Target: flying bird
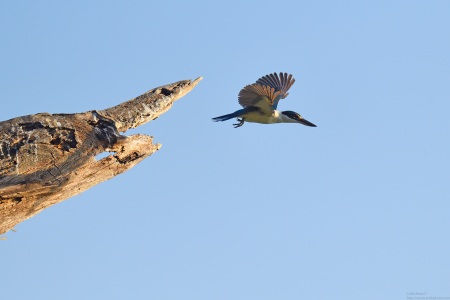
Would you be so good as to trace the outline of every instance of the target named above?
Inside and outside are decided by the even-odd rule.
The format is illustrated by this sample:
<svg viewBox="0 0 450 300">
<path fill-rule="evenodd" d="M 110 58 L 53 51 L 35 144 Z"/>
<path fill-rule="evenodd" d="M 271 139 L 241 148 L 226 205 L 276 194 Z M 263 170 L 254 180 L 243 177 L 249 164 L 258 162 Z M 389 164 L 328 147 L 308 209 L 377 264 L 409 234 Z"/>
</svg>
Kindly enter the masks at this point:
<svg viewBox="0 0 450 300">
<path fill-rule="evenodd" d="M 299 114 L 293 111 L 277 111 L 278 101 L 285 98 L 289 95 L 287 92 L 295 81 L 291 74 L 283 73 L 279 74 L 275 73 L 264 76 L 258 79 L 256 83 L 245 86 L 239 93 L 238 98 L 239 104 L 243 106 L 243 109 L 238 110 L 233 113 L 217 117 L 212 119 L 214 121 L 225 121 L 236 117 L 239 123 L 233 124 L 235 128 L 242 126 L 245 121 L 250 122 L 266 124 L 281 123 L 297 123 L 312 127 L 316 127 L 316 125 L 306 120 Z"/>
</svg>

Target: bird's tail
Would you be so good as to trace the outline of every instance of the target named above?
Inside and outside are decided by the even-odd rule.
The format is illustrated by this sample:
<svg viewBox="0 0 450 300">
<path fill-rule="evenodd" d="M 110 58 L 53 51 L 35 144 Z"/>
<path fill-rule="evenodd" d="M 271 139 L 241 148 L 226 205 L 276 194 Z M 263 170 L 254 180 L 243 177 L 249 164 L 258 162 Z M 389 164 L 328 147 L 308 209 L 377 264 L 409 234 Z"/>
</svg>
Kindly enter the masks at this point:
<svg viewBox="0 0 450 300">
<path fill-rule="evenodd" d="M 243 112 L 243 110 L 239 110 L 233 113 L 221 116 L 219 116 L 211 119 L 215 122 L 224 121 L 225 121 L 230 119 L 239 117 Z"/>
</svg>

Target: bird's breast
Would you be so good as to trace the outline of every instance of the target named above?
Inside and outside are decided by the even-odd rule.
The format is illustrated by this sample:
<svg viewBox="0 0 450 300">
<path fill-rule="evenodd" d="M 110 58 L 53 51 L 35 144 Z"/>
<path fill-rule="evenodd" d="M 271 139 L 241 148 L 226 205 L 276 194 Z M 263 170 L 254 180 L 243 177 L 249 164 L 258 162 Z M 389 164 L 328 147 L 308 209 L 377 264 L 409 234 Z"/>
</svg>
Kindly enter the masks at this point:
<svg viewBox="0 0 450 300">
<path fill-rule="evenodd" d="M 243 116 L 245 121 L 247 122 L 251 122 L 265 124 L 270 124 L 277 123 L 281 122 L 280 116 L 280 112 L 276 110 L 275 110 L 270 114 L 264 114 L 263 112 L 257 111 L 253 111 L 248 113 Z"/>
</svg>

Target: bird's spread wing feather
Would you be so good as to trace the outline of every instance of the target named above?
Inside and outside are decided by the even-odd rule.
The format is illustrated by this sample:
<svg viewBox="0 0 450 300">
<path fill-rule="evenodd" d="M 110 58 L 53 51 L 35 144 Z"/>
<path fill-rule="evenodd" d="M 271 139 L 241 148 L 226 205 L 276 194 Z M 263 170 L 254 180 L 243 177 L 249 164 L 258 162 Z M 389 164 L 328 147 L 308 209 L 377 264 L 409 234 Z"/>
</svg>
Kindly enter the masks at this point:
<svg viewBox="0 0 450 300">
<path fill-rule="evenodd" d="M 279 92 L 278 97 L 273 99 L 273 109 L 276 109 L 278 104 L 279 100 L 285 98 L 289 95 L 287 92 L 291 87 L 295 81 L 291 74 L 283 73 L 280 72 L 280 74 L 275 73 L 264 76 L 260 78 L 256 81 L 256 84 L 272 87 L 275 92 Z"/>
<path fill-rule="evenodd" d="M 253 106 L 261 108 L 265 112 L 271 114 L 273 109 L 274 100 L 280 97 L 280 91 L 275 91 L 274 88 L 267 85 L 256 84 L 252 84 L 244 87 L 240 92 L 238 98 L 240 104 L 244 107 Z"/>
</svg>

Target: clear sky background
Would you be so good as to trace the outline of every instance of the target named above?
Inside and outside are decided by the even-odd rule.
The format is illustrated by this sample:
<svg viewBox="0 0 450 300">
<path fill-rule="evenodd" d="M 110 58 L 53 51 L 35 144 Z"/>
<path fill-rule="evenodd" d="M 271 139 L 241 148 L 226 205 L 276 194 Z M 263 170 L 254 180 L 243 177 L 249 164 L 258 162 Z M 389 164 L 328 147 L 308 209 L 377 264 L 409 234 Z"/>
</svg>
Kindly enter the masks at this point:
<svg viewBox="0 0 450 300">
<path fill-rule="evenodd" d="M 162 149 L 131 170 L 51 208 L 22 223 L 0 243 L 2 279 L 0 299 L 218 299 L 407 299 L 409 293 L 425 293 L 429 296 L 450 297 L 450 136 L 450 1 L 399 0 L 379 1 L 4 1 L 0 4 L 1 64 L 0 78 L 1 120 L 39 112 L 68 113 L 111 107 L 161 85 L 204 75 L 204 80 L 165 115 L 126 134 L 143 133 L 155 136 L 155 141 L 163 144 Z M 295 110 L 319 127 L 313 128 L 295 124 L 264 125 L 248 123 L 235 130 L 231 122 L 213 123 L 210 118 L 238 110 L 237 95 L 240 89 L 267 73 L 290 72 L 297 78 L 289 97 L 279 103 L 279 110 Z"/>
</svg>

